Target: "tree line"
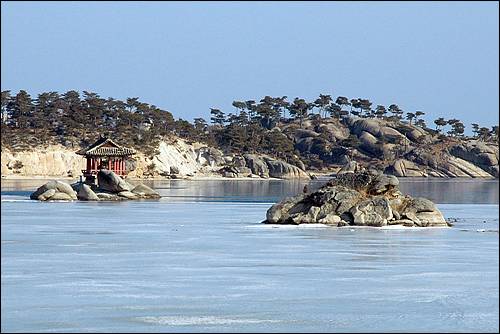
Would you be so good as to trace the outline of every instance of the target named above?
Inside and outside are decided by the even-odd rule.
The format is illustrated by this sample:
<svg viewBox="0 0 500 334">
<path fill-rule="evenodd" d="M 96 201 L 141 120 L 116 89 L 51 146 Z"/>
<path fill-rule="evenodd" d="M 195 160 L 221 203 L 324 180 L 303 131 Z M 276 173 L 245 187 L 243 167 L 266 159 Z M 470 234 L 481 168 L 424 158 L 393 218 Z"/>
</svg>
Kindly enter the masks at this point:
<svg viewBox="0 0 500 334">
<path fill-rule="evenodd" d="M 405 112 L 396 104 L 374 106 L 370 100 L 362 98 L 350 99 L 341 95 L 334 99 L 331 95 L 320 94 L 318 98 L 310 101 L 297 97 L 289 102 L 287 96 L 272 97 L 266 96 L 259 100 L 233 101 L 234 110 L 228 113 L 216 108 L 210 108 L 210 124 L 203 118 L 195 118 L 193 122 L 174 118 L 171 112 L 141 101 L 136 97 L 120 100 L 112 98 L 103 98 L 96 93 L 85 91 L 81 94 L 74 89 L 62 94 L 55 92 L 44 92 L 33 98 L 24 89 L 13 95 L 9 90 L 1 92 L 2 146 L 20 149 L 49 144 L 61 144 L 68 147 L 84 147 L 92 143 L 101 135 L 117 139 L 124 145 L 134 147 L 148 154 L 154 154 L 160 138 L 178 136 L 187 140 L 204 142 L 230 152 L 245 153 L 266 153 L 293 163 L 300 159 L 299 154 L 294 148 L 294 141 L 280 130 L 280 125 L 294 124 L 301 129 L 305 120 L 313 118 L 317 121 L 328 117 L 340 120 L 349 115 L 365 118 L 375 118 L 398 122 L 404 120 L 443 136 L 448 125 L 447 135 L 463 138 L 465 127 L 460 120 L 439 118 L 434 121 L 436 129 L 429 129 L 425 123 L 423 111 Z M 490 128 L 472 124 L 474 137 L 484 139 L 494 136 L 498 137 L 498 125 Z M 343 143 L 346 145 L 357 140 L 352 138 Z"/>
</svg>

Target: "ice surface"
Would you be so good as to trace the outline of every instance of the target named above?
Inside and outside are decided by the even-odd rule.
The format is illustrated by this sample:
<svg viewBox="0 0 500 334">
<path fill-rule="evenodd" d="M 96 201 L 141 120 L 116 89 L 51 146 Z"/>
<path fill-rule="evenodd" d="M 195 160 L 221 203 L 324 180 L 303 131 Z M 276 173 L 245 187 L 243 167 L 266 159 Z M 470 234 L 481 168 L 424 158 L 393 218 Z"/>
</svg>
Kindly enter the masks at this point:
<svg viewBox="0 0 500 334">
<path fill-rule="evenodd" d="M 499 330 L 498 235 L 498 204 L 437 204 L 445 217 L 457 220 L 453 228 L 415 229 L 333 228 L 317 224 L 310 226 L 281 226 L 261 224 L 267 209 L 277 198 L 287 194 L 289 188 L 259 192 L 222 189 L 211 183 L 186 183 L 179 190 L 163 188 L 162 194 L 167 196 L 158 201 L 107 203 L 67 203 L 26 201 L 28 193 L 11 191 L 2 193 L 1 331 L 74 332 L 90 331 L 111 332 L 201 332 L 259 332 L 406 331 L 490 332 Z"/>
</svg>

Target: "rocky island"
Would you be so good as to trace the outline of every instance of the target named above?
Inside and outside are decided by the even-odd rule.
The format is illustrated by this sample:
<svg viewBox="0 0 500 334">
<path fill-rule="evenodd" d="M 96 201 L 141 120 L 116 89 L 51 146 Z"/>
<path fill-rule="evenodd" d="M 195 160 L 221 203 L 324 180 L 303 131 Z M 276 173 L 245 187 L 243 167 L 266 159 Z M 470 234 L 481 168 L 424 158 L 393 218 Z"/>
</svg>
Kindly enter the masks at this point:
<svg viewBox="0 0 500 334">
<path fill-rule="evenodd" d="M 444 219 L 442 214 L 430 200 L 423 198 L 413 198 L 400 192 L 398 187 L 399 181 L 395 176 L 382 174 L 376 171 L 363 171 L 340 174 L 312 193 L 306 193 L 285 199 L 271 207 L 267 212 L 265 223 L 270 224 L 306 224 L 317 223 L 331 225 L 340 227 L 345 226 L 365 226 L 380 227 L 390 225 L 400 225 L 410 227 L 447 227 L 452 225 Z"/>
<path fill-rule="evenodd" d="M 90 185 L 83 182 L 77 182 L 70 185 L 62 181 L 54 180 L 48 182 L 40 187 L 30 195 L 30 199 L 44 201 L 64 200 L 69 201 L 75 200 L 88 201 L 112 201 L 125 200 L 148 199 L 155 199 L 160 198 L 160 194 L 144 184 L 132 185 L 113 172 L 108 170 L 102 169 L 97 175 L 98 185 Z"/>
</svg>

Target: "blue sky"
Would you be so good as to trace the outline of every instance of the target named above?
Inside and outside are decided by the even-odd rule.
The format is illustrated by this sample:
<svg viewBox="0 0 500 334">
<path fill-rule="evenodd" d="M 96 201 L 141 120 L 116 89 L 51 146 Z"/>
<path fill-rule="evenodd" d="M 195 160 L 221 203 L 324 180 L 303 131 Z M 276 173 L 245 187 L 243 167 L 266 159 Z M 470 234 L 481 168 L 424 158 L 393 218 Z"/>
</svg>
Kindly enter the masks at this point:
<svg viewBox="0 0 500 334">
<path fill-rule="evenodd" d="M 260 99 L 263 95 L 314 98 L 321 93 L 351 97 L 369 98 L 375 105 L 397 103 L 406 111 L 424 110 L 429 121 L 439 116 L 462 119 L 470 130 L 471 121 L 486 125 L 498 124 L 499 97 L 498 2 L 398 2 L 394 3 L 338 2 L 182 2 L 1 2 L 1 89 L 16 92 L 22 88 L 34 95 L 44 91 L 91 90 L 102 96 L 120 98 L 135 97 L 170 111 L 177 117 L 191 120 L 195 117 L 209 118 L 209 107 L 218 107 L 227 112 L 232 112 L 231 102 L 235 100 Z"/>
</svg>

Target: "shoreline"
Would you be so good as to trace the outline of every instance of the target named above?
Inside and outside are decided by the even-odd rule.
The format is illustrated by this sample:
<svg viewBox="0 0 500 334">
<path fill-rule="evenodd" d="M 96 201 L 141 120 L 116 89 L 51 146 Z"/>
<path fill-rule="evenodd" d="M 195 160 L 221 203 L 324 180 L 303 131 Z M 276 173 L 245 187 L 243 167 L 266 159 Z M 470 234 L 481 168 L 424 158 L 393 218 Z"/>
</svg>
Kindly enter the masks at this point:
<svg viewBox="0 0 500 334">
<path fill-rule="evenodd" d="M 202 175 L 198 176 L 189 176 L 174 178 L 169 178 L 160 176 L 154 177 L 131 177 L 125 179 L 136 181 L 176 181 L 180 180 L 191 181 L 268 181 L 314 181 L 314 179 L 297 178 L 289 179 L 285 179 L 269 177 L 270 178 L 252 177 L 239 177 L 235 178 L 213 175 Z M 1 175 L 1 180 L 50 180 L 54 179 L 63 180 L 79 180 L 80 176 L 74 177 L 55 175 Z M 472 181 L 478 180 L 483 181 L 491 180 L 492 181 L 499 181 L 499 178 L 489 177 L 476 178 L 470 177 L 458 177 L 454 178 L 434 177 L 428 177 L 417 176 L 413 177 L 398 177 L 398 179 L 405 180 L 412 180 L 416 181 L 423 180 L 449 180 Z M 333 177 L 336 173 L 320 173 L 316 174 L 311 174 L 317 179 L 323 179 Z"/>
</svg>

